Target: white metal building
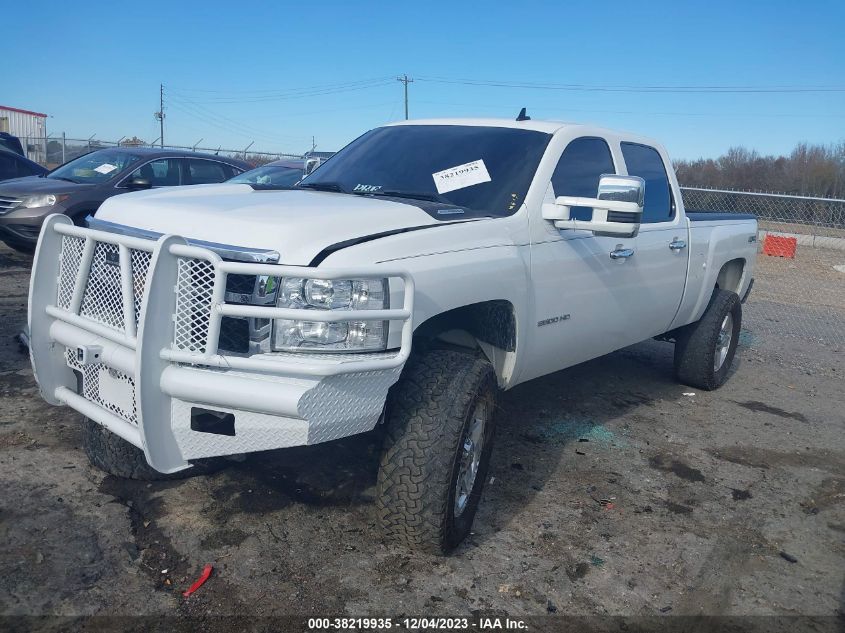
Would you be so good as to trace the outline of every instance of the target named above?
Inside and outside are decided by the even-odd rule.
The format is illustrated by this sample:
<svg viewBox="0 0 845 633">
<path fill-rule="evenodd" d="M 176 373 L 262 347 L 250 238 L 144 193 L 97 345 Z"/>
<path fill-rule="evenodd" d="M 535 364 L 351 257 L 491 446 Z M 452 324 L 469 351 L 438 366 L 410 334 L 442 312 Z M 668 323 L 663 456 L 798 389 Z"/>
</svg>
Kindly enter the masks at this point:
<svg viewBox="0 0 845 633">
<path fill-rule="evenodd" d="M 0 132 L 7 132 L 15 136 L 19 137 L 27 155 L 30 159 L 43 164 L 46 160 L 46 124 L 47 114 L 6 106 L 0 105 Z"/>
</svg>

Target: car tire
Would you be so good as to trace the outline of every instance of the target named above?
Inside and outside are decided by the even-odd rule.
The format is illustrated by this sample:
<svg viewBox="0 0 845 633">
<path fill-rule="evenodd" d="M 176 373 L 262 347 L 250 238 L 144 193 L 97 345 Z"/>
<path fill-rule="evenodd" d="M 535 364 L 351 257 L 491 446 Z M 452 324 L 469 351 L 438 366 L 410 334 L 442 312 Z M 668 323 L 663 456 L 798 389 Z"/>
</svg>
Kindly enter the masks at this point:
<svg viewBox="0 0 845 633">
<path fill-rule="evenodd" d="M 741 326 L 742 312 L 741 301 L 736 293 L 716 288 L 704 313 L 698 321 L 683 328 L 677 333 L 674 354 L 674 364 L 675 376 L 679 382 L 704 390 L 713 390 L 721 386 L 726 380 L 735 355 Z"/>
<path fill-rule="evenodd" d="M 84 418 L 82 424 L 83 446 L 90 463 L 97 468 L 111 475 L 122 478 L 145 481 L 158 481 L 180 479 L 212 472 L 222 467 L 221 460 L 203 460 L 194 462 L 192 468 L 170 474 L 161 473 L 149 465 L 142 450 L 129 443 L 89 418 Z"/>
<path fill-rule="evenodd" d="M 477 354 L 435 349 L 413 356 L 406 367 L 402 377 L 389 394 L 384 445 L 378 477 L 376 503 L 379 522 L 386 540 L 429 553 L 448 553 L 469 534 L 487 475 L 494 438 L 497 388 L 495 373 L 490 363 Z"/>
</svg>

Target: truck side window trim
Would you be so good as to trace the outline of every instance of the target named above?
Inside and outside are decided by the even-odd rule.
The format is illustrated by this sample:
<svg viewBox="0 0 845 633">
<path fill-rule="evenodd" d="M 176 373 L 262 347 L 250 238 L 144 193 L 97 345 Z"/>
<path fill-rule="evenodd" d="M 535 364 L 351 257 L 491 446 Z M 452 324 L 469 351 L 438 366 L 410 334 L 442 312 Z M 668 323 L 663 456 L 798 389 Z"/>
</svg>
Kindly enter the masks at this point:
<svg viewBox="0 0 845 633">
<path fill-rule="evenodd" d="M 639 176 L 645 179 L 646 183 L 645 198 L 642 220 L 642 224 L 652 224 L 670 222 L 676 219 L 676 205 L 666 166 L 660 153 L 656 148 L 641 143 L 622 141 L 620 147 L 626 166 L 628 175 Z M 655 156 L 660 165 L 660 174 L 655 173 L 654 165 L 648 166 L 644 172 L 642 164 L 635 165 L 635 161 L 642 161 L 642 156 L 636 157 L 631 154 L 631 150 L 638 151 L 644 150 L 649 154 Z M 669 200 L 662 200 L 663 188 L 658 189 L 655 195 L 655 186 L 657 182 L 665 183 L 665 192 Z M 662 202 L 668 202 L 668 216 L 662 208 L 655 209 L 656 205 L 662 206 Z M 651 181 L 651 188 L 648 186 Z"/>
</svg>

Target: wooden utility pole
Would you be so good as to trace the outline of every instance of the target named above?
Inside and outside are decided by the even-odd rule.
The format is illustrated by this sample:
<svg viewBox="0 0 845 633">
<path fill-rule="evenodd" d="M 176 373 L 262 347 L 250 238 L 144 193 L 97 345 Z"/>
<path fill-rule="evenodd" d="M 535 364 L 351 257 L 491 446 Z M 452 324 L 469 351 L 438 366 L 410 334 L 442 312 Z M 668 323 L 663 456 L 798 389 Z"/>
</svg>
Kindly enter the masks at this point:
<svg viewBox="0 0 845 633">
<path fill-rule="evenodd" d="M 160 121 L 160 139 L 161 147 L 164 148 L 164 119 L 165 117 L 163 103 L 163 84 L 160 84 L 160 110 L 154 113 L 155 118 Z"/>
<path fill-rule="evenodd" d="M 413 82 L 413 79 L 408 78 L 407 73 L 401 77 L 397 77 L 397 81 L 404 83 L 404 95 L 405 115 L 405 119 L 408 120 L 409 116 L 408 90 L 408 84 Z"/>
</svg>

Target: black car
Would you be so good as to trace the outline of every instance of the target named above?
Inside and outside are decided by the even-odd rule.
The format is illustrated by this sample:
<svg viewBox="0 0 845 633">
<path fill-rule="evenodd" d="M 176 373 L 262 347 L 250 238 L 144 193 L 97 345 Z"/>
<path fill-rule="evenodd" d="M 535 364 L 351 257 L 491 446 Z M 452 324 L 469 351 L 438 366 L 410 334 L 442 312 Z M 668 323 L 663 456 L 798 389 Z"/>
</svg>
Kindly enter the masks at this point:
<svg viewBox="0 0 845 633">
<path fill-rule="evenodd" d="M 24 150 L 19 138 L 8 133 L 4 132 L 0 132 L 0 150 L 6 150 L 22 156 L 25 156 Z"/>
<path fill-rule="evenodd" d="M 49 170 L 35 162 L 30 160 L 23 156 L 0 148 L 0 181 L 30 176 L 38 176 L 46 174 Z"/>
<path fill-rule="evenodd" d="M 184 151 L 144 148 L 113 148 L 97 150 L 75 159 L 42 176 L 33 176 L 0 182 L 0 239 L 17 250 L 32 251 L 37 241 L 42 221 L 52 213 L 65 213 L 77 224 L 83 224 L 87 215 L 93 215 L 105 199 L 123 193 L 155 187 L 216 183 L 222 182 L 250 168 L 250 164 L 236 159 Z"/>
</svg>

